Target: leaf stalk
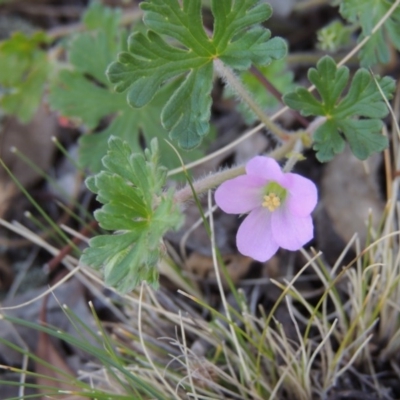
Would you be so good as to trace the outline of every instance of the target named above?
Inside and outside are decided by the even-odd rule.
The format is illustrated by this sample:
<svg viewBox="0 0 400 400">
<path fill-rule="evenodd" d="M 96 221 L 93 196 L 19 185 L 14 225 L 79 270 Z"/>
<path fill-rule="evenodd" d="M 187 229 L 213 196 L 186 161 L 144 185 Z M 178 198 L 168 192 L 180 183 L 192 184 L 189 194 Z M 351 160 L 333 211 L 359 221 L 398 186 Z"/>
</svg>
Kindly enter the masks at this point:
<svg viewBox="0 0 400 400">
<path fill-rule="evenodd" d="M 231 87 L 242 101 L 244 101 L 247 105 L 254 113 L 270 132 L 271 132 L 278 138 L 282 141 L 287 141 L 291 136 L 290 134 L 281 128 L 270 119 L 253 99 L 250 94 L 238 78 L 230 68 L 225 65 L 221 60 L 215 58 L 214 63 L 215 69 L 219 76 Z"/>
<path fill-rule="evenodd" d="M 246 173 L 245 165 L 240 165 L 211 174 L 193 183 L 193 188 L 198 196 L 205 193 L 209 190 L 218 186 L 227 180 L 232 179 L 238 176 Z M 300 134 L 291 134 L 289 140 L 267 155 L 270 157 L 276 159 L 280 159 L 291 152 L 296 142 L 300 138 Z M 173 200 L 177 203 L 183 203 L 192 199 L 193 195 L 192 189 L 188 184 L 186 186 L 175 193 Z M 300 133 L 304 135 L 304 132 Z"/>
</svg>

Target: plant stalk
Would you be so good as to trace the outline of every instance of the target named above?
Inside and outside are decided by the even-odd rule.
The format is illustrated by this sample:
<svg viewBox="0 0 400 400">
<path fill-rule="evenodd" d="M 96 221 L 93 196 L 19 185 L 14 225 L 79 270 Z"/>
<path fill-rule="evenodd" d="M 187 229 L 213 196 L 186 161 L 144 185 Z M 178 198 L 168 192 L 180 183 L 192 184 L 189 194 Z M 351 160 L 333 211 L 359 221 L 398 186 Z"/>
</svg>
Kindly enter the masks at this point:
<svg viewBox="0 0 400 400">
<path fill-rule="evenodd" d="M 271 132 L 278 138 L 282 141 L 286 141 L 292 136 L 281 128 L 270 119 L 253 99 L 250 94 L 237 77 L 231 69 L 223 64 L 223 62 L 218 59 L 214 59 L 214 66 L 217 72 L 222 79 L 230 86 L 231 86 L 240 99 L 246 103 L 247 105 L 254 113 L 265 126 Z"/>
<path fill-rule="evenodd" d="M 232 179 L 240 175 L 245 174 L 245 165 L 242 165 L 223 170 L 207 176 L 193 183 L 193 188 L 198 196 L 205 193 L 209 190 L 218 186 L 227 180 Z M 281 159 L 287 154 L 292 151 L 294 145 L 299 138 L 298 134 L 291 135 L 289 140 L 267 155 L 270 157 L 276 159 Z M 193 198 L 193 193 L 190 185 L 186 185 L 185 187 L 177 191 L 174 196 L 174 201 L 177 203 L 183 203 Z"/>
</svg>

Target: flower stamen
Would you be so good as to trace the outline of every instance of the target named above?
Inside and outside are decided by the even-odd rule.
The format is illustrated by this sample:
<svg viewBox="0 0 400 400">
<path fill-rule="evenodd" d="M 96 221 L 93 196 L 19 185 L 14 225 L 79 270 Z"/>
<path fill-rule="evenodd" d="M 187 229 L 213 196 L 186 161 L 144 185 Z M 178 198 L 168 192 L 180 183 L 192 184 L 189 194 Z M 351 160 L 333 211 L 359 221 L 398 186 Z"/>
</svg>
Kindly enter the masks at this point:
<svg viewBox="0 0 400 400">
<path fill-rule="evenodd" d="M 264 196 L 264 200 L 262 204 L 263 207 L 268 208 L 268 210 L 272 212 L 276 210 L 281 204 L 281 199 L 274 193 L 272 192 L 267 195 Z"/>
</svg>

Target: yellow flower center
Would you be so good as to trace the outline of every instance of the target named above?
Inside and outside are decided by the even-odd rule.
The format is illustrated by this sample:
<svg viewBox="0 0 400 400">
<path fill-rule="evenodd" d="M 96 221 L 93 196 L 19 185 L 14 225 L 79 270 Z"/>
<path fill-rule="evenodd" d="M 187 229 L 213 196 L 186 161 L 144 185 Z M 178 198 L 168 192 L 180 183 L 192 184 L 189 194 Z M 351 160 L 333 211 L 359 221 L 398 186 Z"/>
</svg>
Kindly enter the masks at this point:
<svg viewBox="0 0 400 400">
<path fill-rule="evenodd" d="M 283 204 L 287 196 L 287 190 L 280 185 L 276 182 L 272 181 L 273 182 L 269 182 L 265 188 L 262 204 L 262 206 L 266 208 L 271 212 L 275 211 L 278 208 Z"/>
<path fill-rule="evenodd" d="M 281 201 L 279 197 L 274 193 L 273 192 L 266 195 L 264 196 L 264 200 L 262 204 L 263 207 L 268 208 L 269 211 L 274 211 L 281 205 Z"/>
</svg>

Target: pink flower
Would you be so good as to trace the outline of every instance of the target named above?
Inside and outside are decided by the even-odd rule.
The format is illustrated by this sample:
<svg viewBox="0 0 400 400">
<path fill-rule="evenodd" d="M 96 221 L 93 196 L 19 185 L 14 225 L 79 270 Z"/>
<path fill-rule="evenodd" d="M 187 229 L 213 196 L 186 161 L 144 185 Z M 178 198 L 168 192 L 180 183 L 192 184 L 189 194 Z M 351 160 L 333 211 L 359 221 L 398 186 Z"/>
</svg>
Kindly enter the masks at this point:
<svg viewBox="0 0 400 400">
<path fill-rule="evenodd" d="M 262 262 L 271 258 L 277 251 L 279 247 L 289 250 L 298 250 L 313 238 L 313 224 L 311 214 L 317 203 L 317 190 L 315 184 L 308 179 L 293 173 L 284 173 L 276 161 L 272 158 L 257 156 L 250 160 L 246 165 L 246 174 L 227 181 L 221 184 L 215 193 L 215 199 L 218 206 L 227 213 L 234 214 L 242 214 L 249 213 L 240 226 L 237 235 L 237 245 L 239 252 Z"/>
</svg>

